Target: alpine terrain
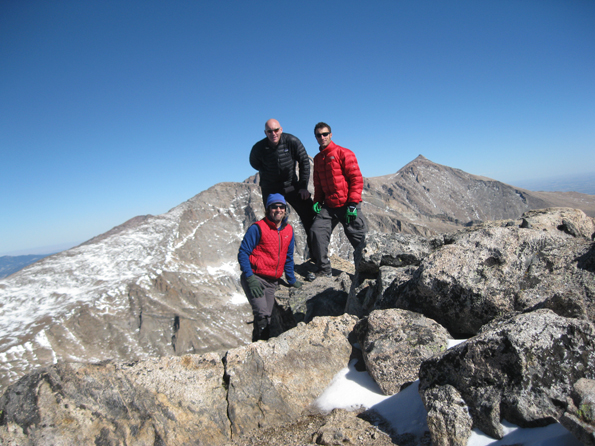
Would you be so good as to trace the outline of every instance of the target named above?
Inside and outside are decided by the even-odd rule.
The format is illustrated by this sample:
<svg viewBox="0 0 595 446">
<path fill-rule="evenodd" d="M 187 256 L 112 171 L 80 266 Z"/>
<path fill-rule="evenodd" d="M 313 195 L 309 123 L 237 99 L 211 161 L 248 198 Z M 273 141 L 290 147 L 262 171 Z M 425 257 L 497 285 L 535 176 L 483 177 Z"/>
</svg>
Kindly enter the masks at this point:
<svg viewBox="0 0 595 446">
<path fill-rule="evenodd" d="M 247 227 L 264 216 L 258 180 L 256 175 L 241 183 L 218 183 L 162 215 L 137 217 L 77 247 L 45 258 L 5 278 L 0 281 L 0 393 L 27 373 L 58 361 L 92 363 L 113 359 L 132 361 L 194 353 L 220 352 L 247 344 L 251 337 L 251 310 L 239 284 L 238 247 Z M 400 233 L 426 237 L 470 227 L 489 220 L 518 219 L 526 211 L 557 206 L 581 209 L 587 216 L 595 217 L 595 196 L 574 193 L 532 192 L 431 162 L 421 155 L 394 174 L 365 179 L 363 206 L 372 234 Z M 330 252 L 336 259 L 353 260 L 353 251 L 341 231 L 334 231 Z M 304 252 L 305 236 L 296 216 L 289 217 L 296 229 L 296 263 L 306 262 L 308 255 Z"/>
</svg>

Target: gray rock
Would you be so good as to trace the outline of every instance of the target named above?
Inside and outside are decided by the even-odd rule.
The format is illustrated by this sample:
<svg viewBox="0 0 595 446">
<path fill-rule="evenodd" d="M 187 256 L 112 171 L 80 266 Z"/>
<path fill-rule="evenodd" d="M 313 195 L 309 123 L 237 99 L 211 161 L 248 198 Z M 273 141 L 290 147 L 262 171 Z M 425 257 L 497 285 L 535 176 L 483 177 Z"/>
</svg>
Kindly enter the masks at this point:
<svg viewBox="0 0 595 446">
<path fill-rule="evenodd" d="M 229 415 L 234 435 L 242 435 L 254 429 L 271 427 L 290 422 L 298 417 L 326 388 L 336 373 L 347 366 L 353 349 L 347 338 L 358 320 L 354 316 L 345 315 L 338 317 L 316 317 L 308 324 L 300 323 L 296 328 L 266 342 L 259 342 L 229 351 L 225 357 L 228 392 Z"/>
<path fill-rule="evenodd" d="M 458 391 L 451 385 L 438 386 L 427 389 L 422 395 L 424 403 L 428 413 L 427 417 L 427 421 L 432 440 L 433 446 L 466 446 L 471 433 L 473 423 L 466 406 L 465 402 Z"/>
<path fill-rule="evenodd" d="M 578 209 L 564 208 L 547 208 L 543 209 L 530 210 L 524 213 L 523 217 L 531 227 L 533 229 L 557 233 L 560 231 L 577 238 L 581 238 L 591 240 L 595 231 L 595 224 L 593 218 L 587 217 L 584 212 Z"/>
<path fill-rule="evenodd" d="M 178 445 L 220 444 L 230 438 L 231 431 L 227 413 L 226 393 L 222 384 L 223 366 L 220 356 L 212 353 L 201 356 L 168 357 L 129 364 L 112 362 L 92 365 L 76 363 L 61 363 L 27 375 L 6 391 L 0 400 L 0 443 L 37 446 L 54 445 L 92 444 Z"/>
<path fill-rule="evenodd" d="M 493 224 L 444 236 L 444 245 L 423 259 L 411 280 L 405 283 L 393 283 L 383 296 L 377 308 L 395 307 L 420 312 L 442 324 L 456 337 L 467 337 L 476 334 L 482 325 L 499 316 L 533 308 L 551 308 L 567 316 L 583 316 L 595 321 L 595 262 L 594 245 L 584 237 L 574 237 L 556 228 L 551 222 L 554 217 L 548 213 L 534 213 L 530 215 L 534 229 L 524 229 Z M 561 219 L 559 212 L 555 210 L 556 222 Z"/>
<path fill-rule="evenodd" d="M 313 435 L 313 442 L 319 445 L 332 446 L 356 445 L 365 444 L 370 442 L 376 445 L 394 445 L 390 437 L 362 419 L 357 417 L 356 413 L 347 411 L 342 409 L 334 409 L 327 418 L 325 424 L 319 428 L 317 432 Z"/>
<path fill-rule="evenodd" d="M 433 393 L 427 393 L 430 389 L 450 385 L 458 391 L 468 406 L 473 420 L 473 425 L 494 438 L 502 438 L 503 432 L 500 421 L 504 419 L 523 428 L 543 426 L 558 420 L 563 414 L 567 399 L 573 392 L 573 384 L 582 378 L 595 379 L 595 327 L 589 321 L 561 317 L 549 310 L 539 310 L 515 316 L 505 321 L 497 321 L 484 328 L 480 334 L 438 356 L 425 361 L 420 368 L 420 394 L 429 408 Z"/>
<path fill-rule="evenodd" d="M 420 236 L 397 233 L 391 234 L 371 234 L 367 235 L 365 240 L 358 248 L 355 255 L 356 259 L 357 271 L 361 273 L 373 274 L 377 274 L 381 266 L 403 267 L 408 266 L 418 266 L 424 258 L 436 249 L 431 240 L 425 238 Z"/>
<path fill-rule="evenodd" d="M 356 330 L 368 373 L 379 386 L 385 395 L 391 395 L 397 393 L 405 386 L 418 379 L 419 367 L 423 361 L 447 349 L 450 335 L 442 326 L 418 313 L 411 312 L 406 310 L 391 309 L 387 310 L 375 310 L 369 316 L 358 323 Z"/>
<path fill-rule="evenodd" d="M 304 286 L 298 289 L 294 288 L 281 287 L 276 294 L 277 303 L 281 312 L 291 315 L 293 322 L 287 319 L 278 334 L 292 327 L 297 323 L 302 322 L 310 323 L 315 317 L 326 316 L 338 316 L 343 314 L 351 284 L 351 279 L 347 273 L 334 269 L 335 276 L 329 277 L 317 277 L 315 281 L 310 283 L 304 280 Z M 295 268 L 305 276 L 307 269 L 300 265 Z"/>
<path fill-rule="evenodd" d="M 392 308 L 392 300 L 391 295 L 386 293 L 393 287 L 397 287 L 411 280 L 416 270 L 415 266 L 397 267 L 386 266 L 384 265 L 380 267 L 375 280 L 367 277 L 367 274 L 357 272 L 347 298 L 347 302 L 345 306 L 345 312 L 356 315 L 361 318 L 367 315 L 375 308 Z"/>
<path fill-rule="evenodd" d="M 582 378 L 577 381 L 573 387 L 573 391 L 569 400 L 567 410 L 559 421 L 565 427 L 577 438 L 585 445 L 595 445 L 595 380 Z"/>
</svg>

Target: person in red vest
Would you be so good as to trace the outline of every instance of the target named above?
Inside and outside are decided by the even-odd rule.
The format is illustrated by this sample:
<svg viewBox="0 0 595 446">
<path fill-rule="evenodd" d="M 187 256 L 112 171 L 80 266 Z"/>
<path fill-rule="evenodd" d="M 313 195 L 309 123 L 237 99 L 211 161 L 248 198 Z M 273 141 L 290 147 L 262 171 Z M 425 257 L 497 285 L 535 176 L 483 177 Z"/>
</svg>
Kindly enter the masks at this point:
<svg viewBox="0 0 595 446">
<path fill-rule="evenodd" d="M 313 209 L 316 214 L 311 227 L 311 232 L 313 256 L 317 261 L 317 273 L 310 271 L 305 278 L 310 281 L 315 280 L 317 274 L 332 277 L 331 263 L 328 257 L 328 248 L 332 232 L 338 223 L 342 224 L 347 237 L 354 249 L 364 240 L 367 229 L 367 223 L 361 211 L 361 198 L 363 187 L 363 178 L 355 154 L 350 150 L 335 144 L 332 140 L 332 132 L 330 126 L 322 121 L 315 125 L 314 133 L 319 145 L 319 152 L 314 158 L 314 202 Z"/>
<path fill-rule="evenodd" d="M 284 272 L 289 285 L 298 288 L 302 286 L 301 282 L 297 281 L 294 272 L 294 236 L 292 226 L 287 223 L 287 204 L 282 194 L 270 194 L 266 203 L 266 214 L 264 218 L 251 225 L 247 231 L 241 243 L 238 254 L 238 261 L 242 272 L 240 280 L 243 289 L 251 305 L 254 316 L 254 327 L 252 341 L 267 340 L 270 335 L 271 316 L 275 302 L 275 292 L 278 286 L 278 280 Z"/>
</svg>

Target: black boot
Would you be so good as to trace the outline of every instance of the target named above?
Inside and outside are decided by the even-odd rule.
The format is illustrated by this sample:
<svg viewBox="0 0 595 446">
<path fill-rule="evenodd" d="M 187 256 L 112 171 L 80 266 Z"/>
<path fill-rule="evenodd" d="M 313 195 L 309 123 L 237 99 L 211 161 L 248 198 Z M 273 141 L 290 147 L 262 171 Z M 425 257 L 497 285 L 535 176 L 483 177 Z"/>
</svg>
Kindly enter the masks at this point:
<svg viewBox="0 0 595 446">
<path fill-rule="evenodd" d="M 256 320 L 254 324 L 258 332 L 258 335 L 257 340 L 268 340 L 270 336 L 270 332 L 269 323 L 267 318 L 262 318 L 264 319 Z"/>
<path fill-rule="evenodd" d="M 253 323 L 252 342 L 255 342 L 259 340 L 260 338 L 260 331 L 256 320 L 254 320 Z"/>
</svg>

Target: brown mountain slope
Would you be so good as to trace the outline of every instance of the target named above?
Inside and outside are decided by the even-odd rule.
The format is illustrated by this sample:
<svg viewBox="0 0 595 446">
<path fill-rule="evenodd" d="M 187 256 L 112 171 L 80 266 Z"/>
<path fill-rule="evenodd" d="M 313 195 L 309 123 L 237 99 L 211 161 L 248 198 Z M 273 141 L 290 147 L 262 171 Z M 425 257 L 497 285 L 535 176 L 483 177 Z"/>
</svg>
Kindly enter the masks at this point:
<svg viewBox="0 0 595 446">
<path fill-rule="evenodd" d="M 515 187 L 484 177 L 469 174 L 460 170 L 436 164 L 421 155 L 394 174 L 366 179 L 365 184 L 364 199 L 370 212 L 375 215 L 382 209 L 400 217 L 404 221 L 438 232 L 482 221 L 518 218 L 526 210 L 552 207 L 576 207 L 591 215 L 595 210 L 595 196 L 575 193 L 545 192 L 533 192 Z"/>
</svg>

